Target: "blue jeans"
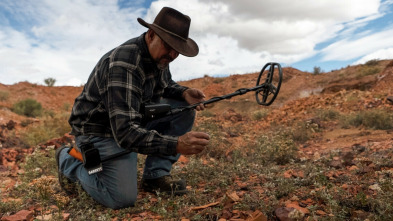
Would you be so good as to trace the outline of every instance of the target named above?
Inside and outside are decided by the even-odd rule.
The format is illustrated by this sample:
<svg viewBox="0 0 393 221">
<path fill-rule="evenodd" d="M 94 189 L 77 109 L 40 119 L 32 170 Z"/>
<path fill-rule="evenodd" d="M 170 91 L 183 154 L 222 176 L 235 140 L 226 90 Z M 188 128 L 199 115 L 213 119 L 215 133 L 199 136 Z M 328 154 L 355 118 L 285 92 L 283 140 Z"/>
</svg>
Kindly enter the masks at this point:
<svg viewBox="0 0 393 221">
<path fill-rule="evenodd" d="M 103 171 L 89 175 L 81 162 L 69 155 L 66 151 L 60 152 L 59 169 L 64 175 L 73 181 L 79 183 L 82 187 L 93 199 L 107 207 L 114 209 L 118 209 L 133 206 L 137 198 L 137 153 L 130 153 L 109 161 L 102 163 Z M 156 130 L 161 133 L 167 135 L 180 136 L 191 130 L 195 119 L 195 110 L 187 110 L 173 116 L 169 116 L 154 120 L 146 124 L 146 128 L 150 130 Z M 148 155 L 146 159 L 143 175 L 143 179 L 152 179 L 164 176 L 169 175 L 173 164 L 179 159 L 180 153 L 176 156 L 158 155 Z M 117 144 L 113 138 L 107 138 L 83 135 L 75 137 L 76 146 L 90 140 L 99 151 L 101 158 L 106 157 L 125 150 Z M 187 106 L 187 102 L 168 99 L 162 99 L 159 103 L 169 103 L 172 107 Z"/>
</svg>

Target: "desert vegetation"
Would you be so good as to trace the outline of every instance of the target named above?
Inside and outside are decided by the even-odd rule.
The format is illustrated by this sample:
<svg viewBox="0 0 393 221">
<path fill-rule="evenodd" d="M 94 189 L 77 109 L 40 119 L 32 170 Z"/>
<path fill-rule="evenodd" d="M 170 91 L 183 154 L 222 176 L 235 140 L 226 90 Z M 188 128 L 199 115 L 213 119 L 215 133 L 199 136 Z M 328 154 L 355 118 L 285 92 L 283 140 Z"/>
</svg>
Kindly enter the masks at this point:
<svg viewBox="0 0 393 221">
<path fill-rule="evenodd" d="M 38 117 L 42 115 L 43 109 L 41 104 L 35 100 L 30 98 L 29 98 L 22 100 L 14 104 L 12 108 L 12 111 L 18 114 L 23 115 L 29 117 Z"/>
<path fill-rule="evenodd" d="M 55 138 L 61 137 L 70 130 L 67 121 L 72 100 L 59 106 L 57 111 L 42 110 L 42 114 L 33 118 L 21 112 L 22 119 L 16 124 L 21 126 L 21 131 L 12 135 L 24 142 L 26 151 L 15 164 L 8 163 L 8 168 L 19 164 L 18 170 L 11 170 L 7 175 L 16 181 L 11 185 L 1 184 L 0 216 L 7 217 L 23 210 L 30 211 L 36 220 L 145 220 L 261 220 L 265 217 L 270 220 L 393 220 L 393 144 L 391 137 L 393 126 L 393 106 L 387 98 L 392 92 L 390 88 L 393 78 L 389 78 L 392 72 L 390 62 L 378 61 L 329 73 L 312 74 L 295 72 L 291 69 L 283 69 L 287 76 L 276 104 L 268 108 L 256 106 L 253 95 L 246 95 L 213 105 L 203 112 L 198 112 L 194 130 L 210 133 L 211 141 L 207 149 L 195 156 L 182 156 L 174 166 L 172 175 L 186 179 L 190 193 L 184 196 L 170 196 L 159 193 L 153 194 L 140 191 L 135 207 L 118 210 L 108 209 L 96 203 L 78 186 L 77 195 L 67 196 L 58 185 L 54 152 L 58 145 L 71 145 L 72 141 L 60 143 Z M 223 88 L 233 89 L 232 84 L 236 82 L 237 87 L 246 87 L 257 75 L 251 74 L 247 76 L 234 76 L 226 78 L 207 77 L 183 83 L 193 86 L 207 85 L 205 89 L 207 96 L 228 93 Z M 360 85 L 365 77 L 380 75 L 385 75 L 384 82 L 376 80 L 370 90 L 361 90 L 341 84 L 338 91 L 316 92 L 303 97 L 293 97 L 302 89 L 321 81 L 326 88 L 342 79 L 349 83 L 351 79 L 357 79 Z M 365 75 L 359 73 L 371 67 L 386 71 Z M 139 179 L 141 175 L 145 156 L 139 155 L 138 161 Z M 1 141 L 5 140 L 4 134 L 11 136 L 13 130 L 4 129 Z M 210 84 L 219 84 L 223 87 L 210 88 Z M 10 101 L 12 94 L 3 101 Z"/>
<path fill-rule="evenodd" d="M 55 82 L 56 84 L 56 79 L 52 78 L 46 78 L 45 80 L 44 78 L 44 82 L 47 86 L 51 87 L 54 86 Z"/>
<path fill-rule="evenodd" d="M 392 218 L 393 204 L 390 200 L 393 195 L 392 171 L 384 169 L 393 167 L 393 149 L 374 150 L 372 146 L 358 146 L 348 152 L 341 150 L 332 150 L 313 158 L 308 158 L 299 153 L 300 145 L 323 131 L 297 122 L 294 127 L 278 127 L 268 133 L 258 134 L 257 139 L 246 139 L 243 144 L 232 144 L 222 136 L 222 125 L 207 116 L 195 129 L 207 131 L 212 137 L 212 141 L 208 149 L 199 155 L 188 158 L 187 162 L 175 166 L 174 175 L 184 177 L 192 188 L 189 194 L 184 197 L 175 197 L 142 193 L 137 205 L 132 208 L 117 210 L 107 209 L 95 203 L 80 188 L 78 196 L 70 197 L 59 191 L 53 148 L 46 151 L 38 148 L 28 157 L 23 165 L 24 173 L 20 175 L 21 183 L 8 194 L 20 200 L 0 203 L 0 213 L 20 210 L 31 204 L 41 208 L 42 216 L 61 220 L 65 212 L 75 219 L 82 220 L 111 220 L 114 216 L 118 219 L 128 219 L 149 210 L 145 218 L 175 219 L 181 217 L 186 217 L 193 220 L 217 220 L 221 217 L 237 215 L 245 217 L 248 211 L 260 210 L 270 219 L 275 218 L 275 209 L 284 202 L 291 201 L 304 210 L 298 214 L 299 218 L 306 216 L 332 218 L 336 220 L 346 220 L 356 214 L 378 220 L 388 220 Z M 366 122 L 371 118 L 385 119 L 390 114 L 383 111 L 378 111 L 368 114 L 354 113 Z M 316 113 L 326 121 L 341 118 L 335 111 L 330 110 Z M 359 123 L 349 125 L 355 127 L 365 127 L 375 130 L 381 127 L 380 122 L 371 125 Z M 237 137 L 247 137 L 247 129 L 237 124 Z M 200 209 L 192 209 L 206 204 L 217 203 L 217 205 Z M 58 119 L 52 117 L 52 123 L 46 121 L 45 125 L 58 124 Z M 144 158 L 141 154 L 139 168 L 142 169 Z M 296 134 L 307 134 L 308 138 L 299 138 Z M 233 200 L 234 196 L 239 196 L 238 202 Z M 383 125 L 384 130 L 390 129 Z M 48 139 L 44 136 L 42 140 Z"/>
</svg>

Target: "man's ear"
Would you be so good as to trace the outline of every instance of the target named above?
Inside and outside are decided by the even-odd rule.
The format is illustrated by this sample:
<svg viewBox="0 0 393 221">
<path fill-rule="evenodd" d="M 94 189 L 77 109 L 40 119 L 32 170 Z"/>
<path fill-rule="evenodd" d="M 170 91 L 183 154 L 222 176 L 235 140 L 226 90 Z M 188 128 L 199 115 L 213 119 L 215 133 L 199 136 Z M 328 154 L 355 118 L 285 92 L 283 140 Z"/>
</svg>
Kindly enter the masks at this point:
<svg viewBox="0 0 393 221">
<path fill-rule="evenodd" d="M 147 37 L 149 42 L 150 42 L 154 39 L 155 35 L 155 32 L 151 29 L 150 28 L 147 32 Z"/>
</svg>

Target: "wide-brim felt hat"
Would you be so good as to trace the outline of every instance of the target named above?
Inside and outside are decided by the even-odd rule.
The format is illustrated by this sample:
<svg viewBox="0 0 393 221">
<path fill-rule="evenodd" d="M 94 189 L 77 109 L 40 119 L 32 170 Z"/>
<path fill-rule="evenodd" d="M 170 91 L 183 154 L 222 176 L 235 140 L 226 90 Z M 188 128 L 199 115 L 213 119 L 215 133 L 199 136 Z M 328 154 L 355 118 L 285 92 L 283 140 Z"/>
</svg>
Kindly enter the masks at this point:
<svg viewBox="0 0 393 221">
<path fill-rule="evenodd" d="M 151 29 L 165 42 L 175 50 L 184 56 L 193 57 L 197 55 L 199 51 L 199 48 L 195 41 L 188 37 L 191 20 L 191 18 L 172 8 L 168 7 L 164 7 L 158 14 L 152 24 L 146 23 L 143 19 L 139 18 L 137 19 L 140 24 L 146 27 Z"/>
</svg>

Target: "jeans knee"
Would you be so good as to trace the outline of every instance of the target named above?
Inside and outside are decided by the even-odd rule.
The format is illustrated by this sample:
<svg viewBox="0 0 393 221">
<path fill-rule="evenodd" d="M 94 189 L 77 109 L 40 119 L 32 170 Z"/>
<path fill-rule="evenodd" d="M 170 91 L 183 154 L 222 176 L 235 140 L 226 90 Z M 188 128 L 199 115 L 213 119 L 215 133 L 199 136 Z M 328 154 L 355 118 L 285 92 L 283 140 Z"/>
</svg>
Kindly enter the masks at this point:
<svg viewBox="0 0 393 221">
<path fill-rule="evenodd" d="M 87 186 L 82 185 L 83 189 L 97 202 L 100 204 L 104 205 L 106 207 L 113 209 L 120 209 L 134 206 L 137 199 L 137 188 L 132 188 L 132 185 L 128 188 L 124 189 L 115 189 L 101 188 L 101 190 L 97 190 L 96 188 L 91 188 Z"/>
<path fill-rule="evenodd" d="M 125 193 L 123 194 L 117 194 L 111 197 L 111 200 L 109 200 L 103 203 L 102 204 L 112 209 L 121 209 L 125 208 L 132 207 L 134 206 L 137 199 L 137 194 L 129 194 Z"/>
</svg>

